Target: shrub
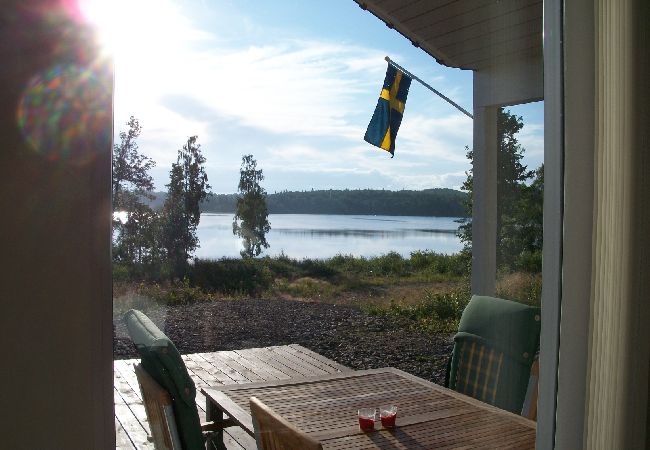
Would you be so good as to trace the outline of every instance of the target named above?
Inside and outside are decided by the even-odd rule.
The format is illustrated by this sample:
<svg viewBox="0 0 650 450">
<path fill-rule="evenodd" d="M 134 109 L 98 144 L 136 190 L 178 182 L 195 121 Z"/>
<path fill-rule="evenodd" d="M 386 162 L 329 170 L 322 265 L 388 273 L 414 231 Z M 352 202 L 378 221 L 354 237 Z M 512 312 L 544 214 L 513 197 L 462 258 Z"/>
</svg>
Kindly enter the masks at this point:
<svg viewBox="0 0 650 450">
<path fill-rule="evenodd" d="M 345 255 L 339 254 L 329 259 L 329 265 L 335 269 L 345 273 L 352 273 L 356 274 L 369 273 L 371 269 L 367 259 L 363 257 L 356 257 L 352 255 Z"/>
<path fill-rule="evenodd" d="M 189 279 L 192 285 L 202 288 L 208 292 L 218 292 L 230 294 L 256 295 L 268 289 L 272 283 L 272 275 L 263 260 L 224 258 L 219 260 L 201 260 L 197 259 L 189 269 Z"/>
<path fill-rule="evenodd" d="M 130 272 L 129 267 L 123 264 L 113 263 L 112 268 L 112 277 L 114 282 L 127 281 L 131 279 L 131 275 Z"/>
<path fill-rule="evenodd" d="M 533 274 L 521 272 L 515 273 L 507 273 L 499 275 L 495 295 L 498 297 L 515 301 L 522 303 L 538 306 L 541 304 L 541 299 L 542 279 L 541 274 Z"/>
<path fill-rule="evenodd" d="M 515 266 L 517 270 L 519 270 L 530 273 L 540 273 L 542 269 L 542 250 L 536 250 L 534 251 L 523 251 L 517 258 L 515 262 Z"/>
<path fill-rule="evenodd" d="M 469 290 L 463 288 L 445 293 L 433 295 L 427 292 L 424 304 L 431 304 L 431 309 L 435 317 L 440 321 L 447 323 L 452 323 L 456 324 L 460 320 L 461 316 L 471 297 Z"/>
<path fill-rule="evenodd" d="M 404 259 L 399 253 L 393 251 L 381 256 L 375 257 L 370 259 L 369 262 L 375 275 L 384 276 L 404 276 L 409 274 L 407 262 Z"/>
<path fill-rule="evenodd" d="M 154 281 L 158 281 L 164 278 L 164 272 L 160 264 L 127 263 L 114 262 L 112 266 L 113 272 L 113 279 L 116 281 L 139 281 L 143 280 Z"/>
<path fill-rule="evenodd" d="M 435 265 L 435 261 L 439 255 L 436 253 L 428 250 L 422 251 L 417 251 L 411 252 L 410 256 L 410 260 L 411 266 L 413 270 L 420 271 L 427 270 Z"/>
<path fill-rule="evenodd" d="M 423 329 L 435 332 L 453 332 L 457 329 L 460 318 L 471 297 L 470 291 L 468 283 L 464 283 L 462 287 L 446 292 L 434 294 L 426 291 L 425 297 L 418 303 L 414 305 L 403 305 L 392 302 L 388 310 L 381 311 L 375 308 L 371 312 L 375 314 L 387 313 L 407 318 L 413 322 L 413 327 L 417 329 Z"/>
<path fill-rule="evenodd" d="M 339 274 L 339 271 L 334 268 L 330 266 L 328 260 L 304 259 L 299 264 L 304 276 L 310 277 L 325 278 L 331 278 Z"/>
<path fill-rule="evenodd" d="M 415 271 L 427 273 L 433 275 L 447 275 L 459 277 L 469 275 L 470 271 L 471 257 L 463 253 L 459 253 L 450 255 L 432 252 L 433 251 L 416 251 L 411 253 L 410 262 L 412 269 Z"/>
<path fill-rule="evenodd" d="M 278 257 L 274 258 L 267 256 L 259 260 L 270 272 L 273 277 L 293 278 L 298 277 L 301 275 L 299 264 L 296 260 L 291 259 L 282 253 Z"/>
<path fill-rule="evenodd" d="M 157 283 L 151 284 L 141 283 L 138 287 L 137 294 L 146 298 L 151 298 L 158 302 L 170 305 L 187 304 L 202 301 L 209 301 L 213 299 L 212 295 L 207 294 L 197 287 L 191 286 L 189 281 L 186 277 L 183 281 L 175 282 L 164 286 Z"/>
</svg>

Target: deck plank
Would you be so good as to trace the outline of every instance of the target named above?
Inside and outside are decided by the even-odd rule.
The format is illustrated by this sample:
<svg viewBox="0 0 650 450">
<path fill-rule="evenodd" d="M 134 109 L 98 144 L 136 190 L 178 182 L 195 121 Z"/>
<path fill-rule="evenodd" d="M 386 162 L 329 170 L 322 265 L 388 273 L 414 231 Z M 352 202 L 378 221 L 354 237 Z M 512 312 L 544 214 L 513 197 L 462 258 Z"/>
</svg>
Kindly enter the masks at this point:
<svg viewBox="0 0 650 450">
<path fill-rule="evenodd" d="M 142 426 L 148 433 L 149 427 L 144 405 L 141 398 L 137 393 L 139 393 L 139 389 L 135 391 L 133 389 L 117 370 L 114 373 L 114 387 L 116 394 L 120 396 L 135 417 Z"/>
<path fill-rule="evenodd" d="M 262 352 L 266 353 L 267 357 L 271 358 L 284 366 L 297 371 L 305 377 L 327 375 L 328 372 L 317 367 L 304 360 L 286 352 L 283 352 L 281 347 L 277 346 L 260 349 Z"/>
<path fill-rule="evenodd" d="M 239 373 L 243 374 L 246 379 L 250 381 L 263 381 L 279 379 L 272 374 L 253 362 L 249 361 L 234 351 L 224 351 L 209 355 L 213 358 L 217 358 L 230 367 L 236 368 Z"/>
<path fill-rule="evenodd" d="M 135 447 L 132 442 L 131 442 L 127 433 L 116 417 L 115 419 L 116 441 L 116 448 L 124 450 L 135 450 Z"/>
<path fill-rule="evenodd" d="M 206 398 L 199 392 L 201 387 L 208 386 L 242 384 L 254 382 L 273 381 L 349 371 L 352 370 L 298 345 L 250 349 L 182 355 L 190 375 L 197 387 L 196 403 L 200 418 L 205 421 Z M 114 381 L 116 450 L 153 449 L 153 443 L 148 440 L 150 431 L 139 387 L 133 367 L 140 359 L 114 360 Z M 234 450 L 256 449 L 255 440 L 241 428 L 232 427 L 224 430 L 224 443 L 227 449 Z"/>
<path fill-rule="evenodd" d="M 154 444 L 148 440 L 149 433 L 135 417 L 124 401 L 119 395 L 115 395 L 115 414 L 128 436 L 130 440 L 137 449 L 154 450 Z"/>
<path fill-rule="evenodd" d="M 325 366 L 330 367 L 335 370 L 331 373 L 336 373 L 338 372 L 343 373 L 348 372 L 353 370 L 311 350 L 298 344 L 291 344 L 285 347 L 287 351 L 296 352 L 296 354 L 302 357 L 307 357 L 312 359 L 318 361 Z"/>
<path fill-rule="evenodd" d="M 290 376 L 272 366 L 260 360 L 260 358 L 251 351 L 251 349 L 246 350 L 239 350 L 231 352 L 235 355 L 230 355 L 241 364 L 247 367 L 258 375 L 265 381 L 288 379 L 293 378 Z"/>
<path fill-rule="evenodd" d="M 255 349 L 237 350 L 236 352 L 247 359 L 257 361 L 263 365 L 266 370 L 271 372 L 280 379 L 303 378 L 310 375 L 306 372 L 298 367 L 291 367 L 291 365 L 286 365 L 279 361 L 268 352 L 260 348 L 253 348 Z"/>
<path fill-rule="evenodd" d="M 216 353 L 200 353 L 194 354 L 195 357 L 200 358 L 213 368 L 211 370 L 218 370 L 228 375 L 235 383 L 257 381 L 262 380 L 258 376 L 251 372 L 247 369 L 234 361 L 230 361 L 219 355 L 220 352 Z"/>
<path fill-rule="evenodd" d="M 330 374 L 341 373 L 330 366 L 310 357 L 306 354 L 298 351 L 287 346 L 279 346 L 277 347 L 272 347 L 274 352 L 281 355 L 290 360 L 298 361 L 302 366 L 307 367 L 319 374 Z"/>
<path fill-rule="evenodd" d="M 132 359 L 130 360 L 114 361 L 114 371 L 118 371 L 124 381 L 129 385 L 131 389 L 138 398 L 142 400 L 138 382 L 137 377 L 134 370 L 134 365 L 139 363 L 139 360 Z"/>
<path fill-rule="evenodd" d="M 216 368 L 210 364 L 204 359 L 193 354 L 188 355 L 183 355 L 183 358 L 188 368 L 192 367 L 193 372 L 205 382 L 209 384 L 231 384 L 235 382 L 235 380 L 219 368 Z"/>
</svg>

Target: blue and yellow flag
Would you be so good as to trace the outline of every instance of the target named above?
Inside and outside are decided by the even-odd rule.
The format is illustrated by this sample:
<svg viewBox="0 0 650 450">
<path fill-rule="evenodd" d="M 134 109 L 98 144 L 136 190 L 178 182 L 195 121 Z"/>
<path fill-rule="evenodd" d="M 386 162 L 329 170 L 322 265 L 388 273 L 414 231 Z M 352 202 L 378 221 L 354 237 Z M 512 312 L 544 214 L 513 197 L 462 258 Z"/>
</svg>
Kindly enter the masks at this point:
<svg viewBox="0 0 650 450">
<path fill-rule="evenodd" d="M 402 72 L 389 64 L 387 70 L 382 90 L 375 110 L 364 137 L 364 140 L 371 144 L 390 152 L 394 157 L 395 141 L 396 135 L 401 123 L 408 91 L 412 80 Z"/>
</svg>

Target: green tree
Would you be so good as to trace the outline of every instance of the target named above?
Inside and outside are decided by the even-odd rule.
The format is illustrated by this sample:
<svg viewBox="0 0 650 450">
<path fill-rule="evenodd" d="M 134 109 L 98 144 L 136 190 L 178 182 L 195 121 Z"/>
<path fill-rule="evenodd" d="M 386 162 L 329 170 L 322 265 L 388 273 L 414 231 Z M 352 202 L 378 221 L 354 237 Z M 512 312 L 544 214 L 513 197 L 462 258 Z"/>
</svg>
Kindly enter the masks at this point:
<svg viewBox="0 0 650 450">
<path fill-rule="evenodd" d="M 113 259 L 118 262 L 132 266 L 136 264 L 151 264 L 153 259 L 158 257 L 156 249 L 159 245 L 155 241 L 157 234 L 154 230 L 157 225 L 157 218 L 155 212 L 142 202 L 142 196 L 152 198 L 153 181 L 148 171 L 156 165 L 154 161 L 138 152 L 137 140 L 141 133 L 142 129 L 137 119 L 132 115 L 127 123 L 128 131 L 120 131 L 120 143 L 114 145 L 112 159 L 112 181 L 113 211 L 123 211 L 127 213 L 126 221 L 113 220 Z"/>
<path fill-rule="evenodd" d="M 268 211 L 266 201 L 266 193 L 259 183 L 264 179 L 262 170 L 257 168 L 257 162 L 252 155 L 243 155 L 238 188 L 239 196 L 237 200 L 236 212 L 233 222 L 233 234 L 237 235 L 243 239 L 244 248 L 240 253 L 243 258 L 251 258 L 259 255 L 263 248 L 270 247 L 266 240 L 266 235 L 271 229 L 268 219 Z"/>
<path fill-rule="evenodd" d="M 470 161 L 471 165 L 469 170 L 465 172 L 466 178 L 461 186 L 461 190 L 468 193 L 463 202 L 466 210 L 466 217 L 458 220 L 459 224 L 460 223 L 457 234 L 464 245 L 462 252 L 471 257 L 472 243 L 472 220 L 471 220 L 473 212 L 473 150 L 466 146 L 465 149 L 467 159 Z"/>
<path fill-rule="evenodd" d="M 509 256 L 504 265 L 520 270 L 531 272 L 541 272 L 543 233 L 543 208 L 544 166 L 542 165 L 533 172 L 533 181 L 529 184 L 522 184 L 519 198 L 516 201 L 511 215 L 506 217 L 502 225 L 502 235 L 501 240 L 502 254 Z"/>
<path fill-rule="evenodd" d="M 524 127 L 522 118 L 500 109 L 497 118 L 497 136 L 498 142 L 497 165 L 497 266 L 512 269 L 521 265 L 521 259 L 532 254 L 541 255 L 543 186 L 543 166 L 536 171 L 530 171 L 522 162 L 525 149 L 519 143 L 515 135 Z M 465 245 L 464 252 L 471 252 L 472 232 L 471 219 L 461 222 L 458 234 Z M 460 189 L 469 193 L 465 205 L 469 216 L 472 212 L 473 170 L 466 172 L 467 178 Z M 468 159 L 473 162 L 473 150 L 466 147 Z M 534 177 L 532 184 L 527 183 Z"/>
<path fill-rule="evenodd" d="M 527 200 L 525 193 L 526 182 L 533 177 L 534 172 L 529 170 L 522 162 L 524 150 L 515 136 L 524 126 L 522 118 L 500 109 L 497 118 L 497 137 L 499 144 L 497 156 L 497 249 L 497 266 L 510 266 L 514 265 L 521 251 L 522 232 L 519 220 L 521 216 L 520 209 L 528 207 Z"/>
<path fill-rule="evenodd" d="M 206 160 L 197 141 L 197 136 L 192 136 L 178 152 L 177 161 L 172 165 L 168 187 L 168 194 L 163 207 L 163 224 L 162 235 L 163 245 L 166 250 L 168 260 L 171 266 L 171 277 L 180 277 L 184 274 L 188 260 L 198 246 L 199 242 L 196 234 L 196 230 L 200 221 L 200 205 L 210 194 L 210 188 L 204 166 Z"/>
<path fill-rule="evenodd" d="M 114 261 L 124 264 L 130 265 L 133 272 L 136 265 L 144 269 L 158 269 L 164 255 L 160 248 L 160 216 L 148 206 L 142 203 L 137 195 L 125 190 L 121 195 L 124 209 L 128 210 L 128 219 L 123 223 L 119 221 L 118 230 L 113 249 L 113 257 Z"/>
<path fill-rule="evenodd" d="M 130 190 L 141 195 L 148 195 L 153 189 L 153 178 L 148 174 L 149 170 L 155 167 L 155 162 L 151 159 L 139 153 L 138 148 L 137 140 L 141 133 L 142 129 L 137 119 L 132 115 L 127 123 L 129 130 L 120 132 L 120 143 L 114 145 L 112 159 L 112 194 L 114 210 L 123 209 L 121 193 L 126 190 Z"/>
</svg>

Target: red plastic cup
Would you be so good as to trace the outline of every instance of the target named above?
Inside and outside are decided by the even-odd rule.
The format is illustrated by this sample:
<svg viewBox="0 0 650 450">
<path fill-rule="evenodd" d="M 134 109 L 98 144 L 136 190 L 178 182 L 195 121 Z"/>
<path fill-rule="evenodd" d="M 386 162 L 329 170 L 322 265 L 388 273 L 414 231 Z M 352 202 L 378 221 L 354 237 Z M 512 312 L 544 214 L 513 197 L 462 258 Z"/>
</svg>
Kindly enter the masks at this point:
<svg viewBox="0 0 650 450">
<path fill-rule="evenodd" d="M 391 428 L 395 427 L 396 421 L 397 411 L 397 407 L 393 405 L 385 406 L 380 407 L 380 419 L 383 427 L 387 428 Z"/>
<path fill-rule="evenodd" d="M 374 425 L 376 412 L 374 408 L 362 408 L 358 410 L 358 416 L 359 426 L 361 430 L 365 432 L 374 430 Z"/>
</svg>

